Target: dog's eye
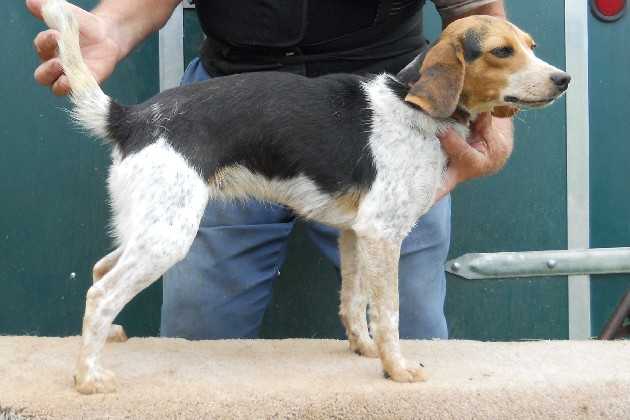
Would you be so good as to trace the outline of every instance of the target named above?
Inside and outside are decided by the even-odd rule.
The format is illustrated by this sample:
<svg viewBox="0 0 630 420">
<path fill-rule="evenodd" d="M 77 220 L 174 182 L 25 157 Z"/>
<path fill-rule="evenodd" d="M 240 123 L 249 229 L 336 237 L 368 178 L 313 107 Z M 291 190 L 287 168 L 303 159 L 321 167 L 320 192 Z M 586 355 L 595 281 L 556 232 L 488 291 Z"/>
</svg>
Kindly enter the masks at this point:
<svg viewBox="0 0 630 420">
<path fill-rule="evenodd" d="M 514 54 L 514 50 L 511 46 L 507 46 L 505 47 L 499 47 L 494 49 L 490 51 L 495 57 L 502 58 L 507 58 L 513 55 Z"/>
</svg>

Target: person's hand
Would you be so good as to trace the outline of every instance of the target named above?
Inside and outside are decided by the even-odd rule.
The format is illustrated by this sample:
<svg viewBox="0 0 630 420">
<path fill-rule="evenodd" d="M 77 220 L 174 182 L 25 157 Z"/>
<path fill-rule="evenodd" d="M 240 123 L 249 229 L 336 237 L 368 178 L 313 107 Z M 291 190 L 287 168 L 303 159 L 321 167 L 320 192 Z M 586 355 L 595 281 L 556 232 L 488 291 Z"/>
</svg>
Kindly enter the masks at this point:
<svg viewBox="0 0 630 420">
<path fill-rule="evenodd" d="M 122 54 L 121 49 L 115 38 L 115 26 L 106 17 L 93 14 L 73 5 L 68 5 L 72 10 L 80 25 L 80 38 L 82 54 L 87 65 L 99 83 L 111 75 Z M 37 82 L 45 86 L 49 86 L 55 95 L 65 95 L 69 93 L 70 89 L 67 77 L 63 74 L 63 70 L 57 54 L 57 39 L 59 32 L 55 30 L 49 29 L 38 33 L 34 40 L 35 50 L 43 63 L 35 70 L 34 77 Z M 46 0 L 26 0 L 26 6 L 31 13 L 40 20 L 42 19 L 41 9 Z"/>
<path fill-rule="evenodd" d="M 459 136 L 453 129 L 440 136 L 441 145 L 448 159 L 447 173 L 443 184 L 436 195 L 435 201 L 438 201 L 455 188 L 457 184 L 470 179 L 493 174 L 499 171 L 506 163 L 513 150 L 512 120 L 495 118 L 490 113 L 483 113 L 471 125 L 469 138 L 465 139 Z"/>
</svg>

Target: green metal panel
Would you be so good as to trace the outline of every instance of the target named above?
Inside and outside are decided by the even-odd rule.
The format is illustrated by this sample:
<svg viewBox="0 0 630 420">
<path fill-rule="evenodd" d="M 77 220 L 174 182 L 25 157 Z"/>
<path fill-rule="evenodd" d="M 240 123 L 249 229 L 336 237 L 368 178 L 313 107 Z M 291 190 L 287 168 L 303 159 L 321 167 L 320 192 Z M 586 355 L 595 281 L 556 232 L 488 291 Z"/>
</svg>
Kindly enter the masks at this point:
<svg viewBox="0 0 630 420">
<path fill-rule="evenodd" d="M 0 195 L 3 199 L 0 213 L 0 334 L 66 335 L 79 333 L 84 306 L 85 293 L 91 282 L 91 266 L 109 250 L 110 242 L 106 235 L 106 223 L 108 212 L 105 190 L 105 179 L 109 160 L 107 148 L 72 128 L 67 115 L 61 110 L 69 105 L 67 100 L 57 98 L 34 82 L 32 73 L 38 62 L 32 46 L 33 36 L 45 26 L 29 14 L 22 1 L 0 2 L 0 13 L 4 23 L 0 28 L 0 37 L 3 41 L 4 65 L 0 67 L 4 105 L 0 113 L 0 131 L 4 152 L 0 154 Z M 153 95 L 158 89 L 157 37 L 153 37 L 118 68 L 115 75 L 106 85 L 107 92 L 124 102 L 134 103 Z M 157 331 L 161 291 L 154 287 L 132 303 L 120 317 L 132 334 L 152 334 Z M 92 7 L 97 1 L 79 1 L 80 6 Z"/>
<path fill-rule="evenodd" d="M 627 133 L 630 133 L 630 121 L 627 102 L 630 85 L 627 75 L 630 64 L 630 55 L 628 48 L 630 41 L 630 21 L 627 15 L 615 23 L 604 23 L 591 16 L 589 20 L 589 85 L 590 107 L 590 150 L 591 232 L 591 247 L 611 247 L 630 246 L 630 188 L 628 182 L 630 178 L 630 169 L 628 162 L 630 155 L 630 144 Z M 625 291 L 630 287 L 630 275 L 607 275 L 605 276 L 592 276 L 591 289 L 591 314 L 593 336 L 599 333 Z"/>
</svg>

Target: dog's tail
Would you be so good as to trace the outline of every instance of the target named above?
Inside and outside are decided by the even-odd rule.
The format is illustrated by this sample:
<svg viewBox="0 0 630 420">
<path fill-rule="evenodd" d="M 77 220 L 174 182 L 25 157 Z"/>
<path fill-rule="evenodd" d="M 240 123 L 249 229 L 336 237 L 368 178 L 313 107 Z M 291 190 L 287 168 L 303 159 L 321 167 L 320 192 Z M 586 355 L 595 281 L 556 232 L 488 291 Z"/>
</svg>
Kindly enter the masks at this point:
<svg viewBox="0 0 630 420">
<path fill-rule="evenodd" d="M 102 90 L 91 72 L 85 63 L 81 54 L 79 42 L 79 26 L 77 21 L 64 0 L 49 0 L 43 5 L 42 12 L 44 20 L 49 27 L 59 31 L 58 48 L 59 57 L 65 74 L 68 78 L 71 90 L 70 98 L 74 106 L 71 113 L 73 118 L 79 125 L 93 134 L 102 138 L 108 137 L 107 121 L 112 101 Z"/>
</svg>

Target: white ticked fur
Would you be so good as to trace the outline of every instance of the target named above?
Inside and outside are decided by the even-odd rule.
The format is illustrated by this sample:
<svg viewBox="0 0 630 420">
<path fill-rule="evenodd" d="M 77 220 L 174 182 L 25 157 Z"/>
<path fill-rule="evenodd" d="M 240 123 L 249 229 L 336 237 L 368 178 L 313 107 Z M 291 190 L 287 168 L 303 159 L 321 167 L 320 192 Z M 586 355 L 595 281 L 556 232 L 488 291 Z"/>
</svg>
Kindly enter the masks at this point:
<svg viewBox="0 0 630 420">
<path fill-rule="evenodd" d="M 159 138 L 156 142 L 112 165 L 108 179 L 113 215 L 113 231 L 118 244 L 124 246 L 134 239 L 140 233 L 161 227 L 154 224 L 163 220 L 172 219 L 181 214 L 190 215 L 189 229 L 181 234 L 188 236 L 192 230 L 195 234 L 199 226 L 194 224 L 199 222 L 209 196 L 208 186 L 186 160 L 170 146 L 165 138 Z"/>
<path fill-rule="evenodd" d="M 383 74 L 364 85 L 373 114 L 370 147 L 377 170 L 377 176 L 369 192 L 365 197 L 359 209 L 358 217 L 353 229 L 364 234 L 391 240 L 402 240 L 421 216 L 428 211 L 441 184 L 445 173 L 446 159 L 437 136 L 449 128 L 456 128 L 462 135 L 467 136 L 467 130 L 464 126 L 447 121 L 439 121 L 413 108 L 401 101 L 387 85 L 386 80 L 390 76 Z"/>
</svg>

